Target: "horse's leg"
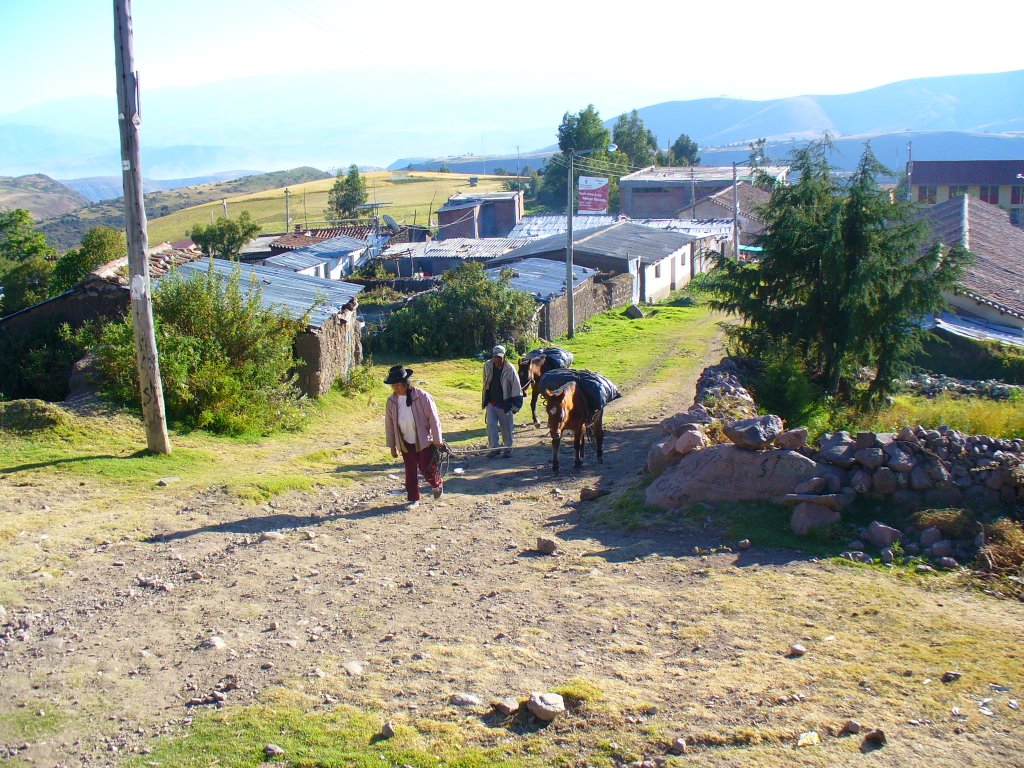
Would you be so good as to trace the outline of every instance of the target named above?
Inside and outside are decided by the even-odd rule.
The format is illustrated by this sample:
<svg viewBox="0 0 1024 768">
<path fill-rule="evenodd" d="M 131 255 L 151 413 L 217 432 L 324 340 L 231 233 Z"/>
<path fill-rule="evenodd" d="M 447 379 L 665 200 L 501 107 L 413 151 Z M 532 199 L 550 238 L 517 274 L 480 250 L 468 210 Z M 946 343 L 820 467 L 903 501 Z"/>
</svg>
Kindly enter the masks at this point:
<svg viewBox="0 0 1024 768">
<path fill-rule="evenodd" d="M 536 408 L 539 395 L 539 388 L 535 379 L 530 385 L 532 389 L 531 402 L 531 406 L 533 421 L 535 428 L 539 428 L 541 425 L 537 417 Z"/>
<path fill-rule="evenodd" d="M 557 475 L 559 472 L 559 467 L 558 454 L 560 442 L 560 434 L 553 430 L 551 434 L 552 440 L 552 468 L 553 474 Z"/>
<path fill-rule="evenodd" d="M 574 465 L 576 469 L 580 469 L 583 464 L 583 460 L 585 432 L 585 425 L 580 425 L 574 432 L 574 445 L 575 461 Z"/>
<path fill-rule="evenodd" d="M 596 415 L 593 424 L 593 437 L 596 449 L 597 461 L 599 464 L 603 464 L 603 410 L 599 410 Z"/>
</svg>

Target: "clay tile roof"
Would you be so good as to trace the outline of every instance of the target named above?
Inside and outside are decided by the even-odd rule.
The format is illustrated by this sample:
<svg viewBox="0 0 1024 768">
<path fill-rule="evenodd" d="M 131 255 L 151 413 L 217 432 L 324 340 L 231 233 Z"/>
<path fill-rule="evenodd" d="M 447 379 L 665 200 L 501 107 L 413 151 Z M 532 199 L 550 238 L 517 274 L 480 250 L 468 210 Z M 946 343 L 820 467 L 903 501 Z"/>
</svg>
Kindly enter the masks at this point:
<svg viewBox="0 0 1024 768">
<path fill-rule="evenodd" d="M 917 214 L 931 226 L 931 234 L 927 241 L 928 247 L 937 242 L 949 245 L 962 242 L 974 255 L 975 261 L 963 279 L 960 292 L 1009 314 L 1024 319 L 1024 282 L 1021 277 L 1024 273 L 1024 231 L 1011 223 L 1007 212 L 997 206 L 983 202 L 971 196 L 961 196 L 924 209 Z"/>
<path fill-rule="evenodd" d="M 169 243 L 162 243 L 149 249 L 147 253 L 149 263 L 150 279 L 154 280 L 165 275 L 172 269 L 202 258 L 203 254 L 193 244 L 186 248 L 175 248 Z M 100 266 L 93 270 L 83 282 L 99 279 L 127 287 L 128 283 L 128 259 L 127 255 Z"/>
<path fill-rule="evenodd" d="M 762 218 L 759 214 L 759 209 L 769 201 L 771 196 L 768 192 L 741 180 L 737 185 L 737 195 L 740 212 L 745 216 L 763 222 Z M 731 185 L 710 195 L 703 200 L 697 199 L 698 204 L 706 200 L 722 207 L 731 212 L 733 207 L 732 185 Z"/>
</svg>

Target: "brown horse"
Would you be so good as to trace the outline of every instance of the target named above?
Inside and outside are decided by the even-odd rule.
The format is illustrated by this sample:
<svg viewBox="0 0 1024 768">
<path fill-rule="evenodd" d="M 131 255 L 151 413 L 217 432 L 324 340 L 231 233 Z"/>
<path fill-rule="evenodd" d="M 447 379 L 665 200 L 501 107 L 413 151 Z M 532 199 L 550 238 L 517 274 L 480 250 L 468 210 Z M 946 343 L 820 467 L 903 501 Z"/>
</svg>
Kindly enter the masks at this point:
<svg viewBox="0 0 1024 768">
<path fill-rule="evenodd" d="M 541 393 L 538 383 L 542 375 L 551 370 L 570 366 L 573 361 L 573 354 L 560 348 L 553 347 L 534 350 L 520 359 L 518 369 L 519 381 L 525 398 L 527 389 L 532 387 L 531 403 L 531 410 L 534 426 L 539 428 L 541 424 L 537 414 L 537 404 L 538 398 Z"/>
<path fill-rule="evenodd" d="M 597 463 L 603 463 L 603 408 L 592 411 L 586 397 L 575 381 L 570 381 L 553 391 L 544 391 L 548 419 L 548 424 L 552 441 L 552 470 L 554 474 L 559 474 L 559 463 L 558 454 L 562 432 L 569 431 L 573 432 L 574 466 L 577 470 L 582 467 L 583 462 L 585 435 L 589 431 L 596 449 Z"/>
</svg>

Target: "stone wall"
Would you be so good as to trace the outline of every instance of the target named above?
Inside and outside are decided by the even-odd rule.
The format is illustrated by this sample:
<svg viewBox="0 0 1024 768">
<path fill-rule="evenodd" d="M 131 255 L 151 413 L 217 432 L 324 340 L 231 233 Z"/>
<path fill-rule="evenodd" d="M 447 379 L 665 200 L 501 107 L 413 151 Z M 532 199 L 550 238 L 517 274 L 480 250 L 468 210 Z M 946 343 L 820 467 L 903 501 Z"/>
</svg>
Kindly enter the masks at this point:
<svg viewBox="0 0 1024 768">
<path fill-rule="evenodd" d="M 574 294 L 574 312 L 576 327 L 582 325 L 586 320 L 595 315 L 630 302 L 632 295 L 632 277 L 627 274 L 619 274 L 605 278 L 600 275 L 578 287 Z M 567 296 L 563 295 L 546 303 L 539 317 L 537 333 L 540 338 L 551 339 L 566 335 L 568 326 Z"/>
<path fill-rule="evenodd" d="M 896 433 L 825 433 L 816 446 L 806 444 L 807 429 L 785 430 L 779 416 L 755 416 L 753 400 L 740 381 L 742 365 L 728 358 L 701 374 L 695 402 L 689 409 L 661 422 L 663 436 L 650 447 L 647 469 L 655 478 L 647 490 L 647 502 L 669 509 L 697 503 L 760 499 L 792 506 L 791 527 L 798 535 L 842 521 L 842 511 L 859 499 L 908 511 L 931 508 L 965 508 L 981 513 L 995 513 L 1024 504 L 1024 440 L 965 434 L 943 425 L 936 429 L 905 427 Z M 882 533 L 878 522 L 861 532 L 875 546 L 888 536 L 887 547 L 913 532 Z M 954 552 L 962 557 L 968 546 L 962 541 L 926 551 L 938 561 Z"/>
<path fill-rule="evenodd" d="M 316 397 L 327 392 L 336 381 L 347 376 L 362 360 L 360 332 L 356 318 L 356 306 L 354 300 L 340 312 L 332 317 L 319 329 L 308 329 L 296 336 L 294 347 L 296 356 L 305 362 L 296 369 L 298 386 L 307 396 Z"/>
</svg>

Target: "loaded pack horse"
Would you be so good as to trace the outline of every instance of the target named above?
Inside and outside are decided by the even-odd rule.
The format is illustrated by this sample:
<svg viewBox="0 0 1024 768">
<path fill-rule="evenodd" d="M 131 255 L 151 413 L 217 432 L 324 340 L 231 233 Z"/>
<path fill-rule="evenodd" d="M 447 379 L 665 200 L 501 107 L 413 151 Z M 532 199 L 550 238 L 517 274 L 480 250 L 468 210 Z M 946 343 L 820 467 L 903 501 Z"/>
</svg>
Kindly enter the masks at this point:
<svg viewBox="0 0 1024 768">
<path fill-rule="evenodd" d="M 531 403 L 531 409 L 534 426 L 539 428 L 541 424 L 538 418 L 536 409 L 538 398 L 541 393 L 538 383 L 542 375 L 548 371 L 560 368 L 569 369 L 574 360 L 573 354 L 566 350 L 555 347 L 543 347 L 531 351 L 520 359 L 518 369 L 519 379 L 524 398 L 528 388 L 532 388 Z"/>
<path fill-rule="evenodd" d="M 551 370 L 540 377 L 538 387 L 544 396 L 552 445 L 552 470 L 554 474 L 559 474 L 559 460 L 558 455 L 561 437 L 565 431 L 573 432 L 574 468 L 582 468 L 586 434 L 590 433 L 598 463 L 603 463 L 603 411 L 605 406 L 620 395 L 615 385 L 601 375 L 589 371 L 564 369 Z"/>
</svg>

